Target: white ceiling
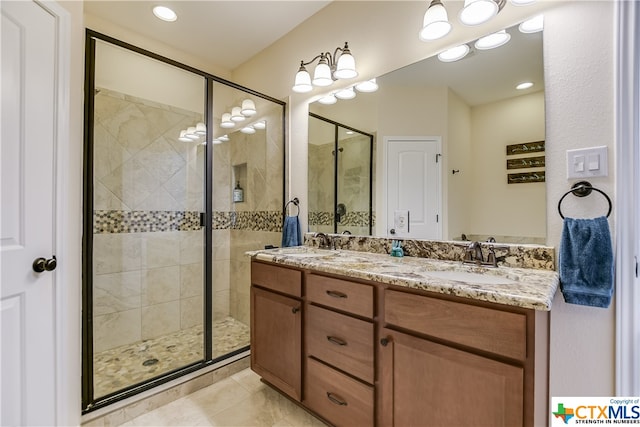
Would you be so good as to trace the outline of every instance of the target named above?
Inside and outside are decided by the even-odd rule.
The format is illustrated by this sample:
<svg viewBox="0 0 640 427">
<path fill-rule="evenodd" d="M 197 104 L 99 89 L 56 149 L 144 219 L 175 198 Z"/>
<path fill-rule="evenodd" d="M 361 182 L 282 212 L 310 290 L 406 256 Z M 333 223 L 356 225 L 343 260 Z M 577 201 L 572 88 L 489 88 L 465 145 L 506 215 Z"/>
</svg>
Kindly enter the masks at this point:
<svg viewBox="0 0 640 427">
<path fill-rule="evenodd" d="M 188 0 L 156 1 L 113 1 L 89 0 L 84 3 L 85 12 L 129 30 L 166 44 L 229 70 L 234 69 L 273 43 L 331 2 L 329 1 L 306 0 L 290 1 L 246 1 L 242 0 L 228 1 L 192 1 Z M 164 22 L 155 17 L 151 11 L 156 4 L 171 7 L 179 15 L 175 22 Z"/>
</svg>

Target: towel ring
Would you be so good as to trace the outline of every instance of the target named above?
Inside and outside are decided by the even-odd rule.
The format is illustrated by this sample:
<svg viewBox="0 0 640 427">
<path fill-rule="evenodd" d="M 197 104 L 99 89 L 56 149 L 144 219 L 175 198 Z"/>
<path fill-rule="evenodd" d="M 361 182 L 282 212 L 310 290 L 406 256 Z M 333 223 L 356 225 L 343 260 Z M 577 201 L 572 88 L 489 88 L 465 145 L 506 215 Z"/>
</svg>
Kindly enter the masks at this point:
<svg viewBox="0 0 640 427">
<path fill-rule="evenodd" d="M 295 205 L 297 209 L 296 217 L 298 215 L 299 215 L 300 210 L 299 205 L 299 199 L 296 197 L 286 203 L 284 207 L 283 212 L 284 216 L 286 216 L 287 212 L 287 207 L 291 204 Z"/>
<path fill-rule="evenodd" d="M 567 191 L 560 199 L 558 203 L 558 211 L 560 215 L 563 220 L 565 218 L 561 210 L 561 204 L 563 200 L 567 195 L 571 193 L 578 197 L 584 197 L 590 195 L 592 191 L 596 191 L 603 195 L 606 199 L 609 206 L 608 211 L 606 217 L 610 217 L 609 216 L 612 210 L 612 203 L 608 195 L 601 190 L 592 186 L 589 182 L 585 181 L 581 181 L 574 184 L 571 188 L 571 190 Z"/>
</svg>

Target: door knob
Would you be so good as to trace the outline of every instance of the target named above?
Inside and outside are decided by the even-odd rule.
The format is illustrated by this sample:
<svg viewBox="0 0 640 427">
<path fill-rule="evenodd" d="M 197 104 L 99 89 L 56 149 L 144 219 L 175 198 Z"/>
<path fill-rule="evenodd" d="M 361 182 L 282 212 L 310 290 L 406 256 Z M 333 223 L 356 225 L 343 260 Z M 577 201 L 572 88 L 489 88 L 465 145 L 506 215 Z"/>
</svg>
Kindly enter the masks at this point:
<svg viewBox="0 0 640 427">
<path fill-rule="evenodd" d="M 393 229 L 390 229 L 390 234 L 394 235 L 396 233 L 395 229 L 391 228 Z"/>
<path fill-rule="evenodd" d="M 35 272 L 40 273 L 46 271 L 52 271 L 56 269 L 57 265 L 57 261 L 55 255 L 51 259 L 47 259 L 40 257 L 33 261 L 32 267 Z"/>
</svg>

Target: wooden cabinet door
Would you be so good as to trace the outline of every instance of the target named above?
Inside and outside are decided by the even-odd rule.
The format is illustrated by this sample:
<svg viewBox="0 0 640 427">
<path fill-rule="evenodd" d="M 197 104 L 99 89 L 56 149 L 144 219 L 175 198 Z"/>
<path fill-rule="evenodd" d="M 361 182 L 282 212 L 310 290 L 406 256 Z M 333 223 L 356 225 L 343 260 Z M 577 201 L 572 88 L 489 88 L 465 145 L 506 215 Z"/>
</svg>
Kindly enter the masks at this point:
<svg viewBox="0 0 640 427">
<path fill-rule="evenodd" d="M 382 329 L 381 340 L 378 344 L 380 361 L 379 425 L 388 426 L 493 426 L 523 426 L 523 368 L 500 362 L 388 329 Z"/>
<path fill-rule="evenodd" d="M 298 401 L 301 399 L 301 362 L 302 356 L 301 341 L 302 305 L 301 301 L 257 288 L 252 286 L 251 291 L 251 368 L 268 382 Z"/>
</svg>

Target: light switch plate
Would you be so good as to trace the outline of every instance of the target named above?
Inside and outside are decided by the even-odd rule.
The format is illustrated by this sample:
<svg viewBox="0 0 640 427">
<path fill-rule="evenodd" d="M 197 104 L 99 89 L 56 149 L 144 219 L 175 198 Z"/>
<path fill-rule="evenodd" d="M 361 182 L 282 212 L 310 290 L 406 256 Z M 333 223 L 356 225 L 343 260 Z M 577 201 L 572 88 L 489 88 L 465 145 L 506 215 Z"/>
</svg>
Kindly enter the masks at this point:
<svg viewBox="0 0 640 427">
<path fill-rule="evenodd" d="M 598 177 L 608 176 L 608 168 L 607 147 L 604 146 L 570 150 L 566 150 L 567 166 L 567 179 L 581 178 Z"/>
</svg>

